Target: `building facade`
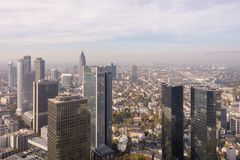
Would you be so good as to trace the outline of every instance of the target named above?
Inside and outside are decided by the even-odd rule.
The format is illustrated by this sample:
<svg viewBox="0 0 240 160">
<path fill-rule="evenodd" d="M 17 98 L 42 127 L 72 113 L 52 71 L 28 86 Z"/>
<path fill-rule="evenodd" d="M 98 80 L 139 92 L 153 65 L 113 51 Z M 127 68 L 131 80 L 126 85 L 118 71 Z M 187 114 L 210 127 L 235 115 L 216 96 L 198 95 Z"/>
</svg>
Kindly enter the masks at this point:
<svg viewBox="0 0 240 160">
<path fill-rule="evenodd" d="M 133 65 L 132 68 L 132 73 L 131 78 L 132 82 L 136 82 L 138 79 L 138 67 L 135 65 Z"/>
<path fill-rule="evenodd" d="M 15 63 L 12 61 L 11 60 L 8 64 L 8 86 L 11 88 L 16 87 L 17 81 L 17 69 Z"/>
<path fill-rule="evenodd" d="M 106 144 L 107 146 L 111 147 L 112 143 L 112 79 L 111 72 L 106 72 L 105 68 L 103 67 L 93 67 L 85 66 L 84 71 L 84 85 L 83 94 L 88 100 L 88 104 L 89 110 L 91 114 L 91 147 L 95 148 L 102 144 Z"/>
<path fill-rule="evenodd" d="M 40 80 L 38 81 L 33 83 L 33 96 L 34 94 L 33 103 L 33 130 L 36 132 L 40 132 L 40 130 L 43 126 L 47 125 L 48 105 L 48 99 L 53 98 L 55 98 L 58 94 L 58 84 L 56 81 Z"/>
<path fill-rule="evenodd" d="M 89 112 L 87 108 L 87 99 L 76 96 L 59 96 L 48 100 L 48 160 L 90 160 L 90 120 L 90 116 Z"/>
<path fill-rule="evenodd" d="M 163 83 L 162 86 L 162 139 L 162 154 L 163 160 L 183 160 L 184 158 L 184 153 L 183 134 L 184 131 L 183 126 L 184 115 L 183 112 L 183 86 L 179 86 L 171 85 Z"/>
<path fill-rule="evenodd" d="M 35 81 L 41 80 L 45 79 L 45 60 L 44 60 L 41 58 L 36 58 L 36 60 L 34 62 L 35 76 Z"/>
<path fill-rule="evenodd" d="M 22 107 L 23 99 L 23 95 L 24 97 L 23 92 L 23 59 L 21 59 L 17 61 L 17 108 L 16 113 L 19 117 L 20 116 L 23 114 L 22 111 L 23 105 Z"/>
<path fill-rule="evenodd" d="M 192 126 L 191 135 L 191 160 L 210 160 L 217 159 L 216 150 L 216 122 L 217 100 L 217 93 L 216 91 L 209 88 L 199 87 L 192 87 L 191 90 L 191 128 Z"/>
</svg>

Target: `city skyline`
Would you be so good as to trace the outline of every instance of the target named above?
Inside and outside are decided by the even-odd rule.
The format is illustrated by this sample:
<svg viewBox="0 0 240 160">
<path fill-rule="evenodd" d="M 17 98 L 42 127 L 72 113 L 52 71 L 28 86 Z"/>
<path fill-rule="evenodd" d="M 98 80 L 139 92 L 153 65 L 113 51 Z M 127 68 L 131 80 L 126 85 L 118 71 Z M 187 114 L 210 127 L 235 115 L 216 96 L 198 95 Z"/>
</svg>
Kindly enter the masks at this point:
<svg viewBox="0 0 240 160">
<path fill-rule="evenodd" d="M 22 54 L 28 54 L 35 58 L 39 54 L 50 62 L 69 63 L 75 61 L 82 51 L 86 52 L 86 56 L 90 59 L 88 64 L 112 62 L 121 63 L 145 63 L 148 55 L 147 63 L 216 63 L 237 64 L 240 57 L 240 49 L 238 45 L 240 32 L 237 30 L 240 24 L 237 20 L 240 14 L 239 8 L 240 2 L 231 0 L 230 1 L 220 0 L 192 2 L 188 0 L 167 1 L 147 0 L 134 1 L 130 0 L 120 1 L 112 0 L 107 2 L 101 1 L 78 1 L 71 0 L 31 2 L 24 0 L 20 2 L 14 0 L 2 2 L 0 8 L 1 28 L 0 54 L 4 54 L 1 59 L 0 63 L 12 60 L 16 57 L 21 57 Z M 58 55 L 60 55 L 58 59 L 54 58 Z M 137 61 L 135 57 L 139 57 Z"/>
</svg>

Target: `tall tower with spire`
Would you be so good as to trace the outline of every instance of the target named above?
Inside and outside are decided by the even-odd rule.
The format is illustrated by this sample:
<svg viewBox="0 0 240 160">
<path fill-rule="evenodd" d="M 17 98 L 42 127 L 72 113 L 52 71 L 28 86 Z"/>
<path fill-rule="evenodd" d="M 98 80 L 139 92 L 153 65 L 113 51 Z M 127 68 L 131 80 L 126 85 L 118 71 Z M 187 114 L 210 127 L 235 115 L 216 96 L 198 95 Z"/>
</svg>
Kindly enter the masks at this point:
<svg viewBox="0 0 240 160">
<path fill-rule="evenodd" d="M 86 65 L 86 61 L 85 56 L 83 51 L 82 50 L 79 60 L 79 81 L 81 85 L 83 82 L 83 76 L 84 66 Z"/>
</svg>

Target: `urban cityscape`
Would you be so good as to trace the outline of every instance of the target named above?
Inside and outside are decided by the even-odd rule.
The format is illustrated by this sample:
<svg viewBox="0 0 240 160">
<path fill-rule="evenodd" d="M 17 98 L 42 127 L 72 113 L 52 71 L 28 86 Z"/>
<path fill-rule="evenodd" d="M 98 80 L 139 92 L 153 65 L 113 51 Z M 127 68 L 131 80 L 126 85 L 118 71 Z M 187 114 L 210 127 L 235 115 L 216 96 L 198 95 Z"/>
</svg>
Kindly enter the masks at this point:
<svg viewBox="0 0 240 160">
<path fill-rule="evenodd" d="M 60 159 L 105 160 L 126 160 L 130 159 L 137 160 L 151 160 L 218 159 L 235 160 L 239 157 L 240 141 L 239 137 L 240 131 L 240 118 L 239 113 L 240 101 L 240 71 L 237 67 L 222 65 L 190 66 L 168 65 L 151 65 L 145 66 L 129 65 L 121 66 L 111 63 L 105 66 L 89 66 L 83 50 L 79 57 L 79 63 L 71 68 L 46 68 L 46 62 L 44 58 L 37 58 L 32 62 L 31 55 L 24 56 L 18 60 L 9 62 L 6 70 L 1 70 L 1 97 L 0 158 L 9 160 L 20 159 L 46 159 L 55 160 Z"/>
<path fill-rule="evenodd" d="M 240 42 L 240 1 L 228 0 L 195 1 L 187 0 L 121 0 L 43 0 L 39 1 L 21 0 L 1 0 L 0 5 L 0 145 L 0 159 L 9 160 L 240 160 Z"/>
</svg>

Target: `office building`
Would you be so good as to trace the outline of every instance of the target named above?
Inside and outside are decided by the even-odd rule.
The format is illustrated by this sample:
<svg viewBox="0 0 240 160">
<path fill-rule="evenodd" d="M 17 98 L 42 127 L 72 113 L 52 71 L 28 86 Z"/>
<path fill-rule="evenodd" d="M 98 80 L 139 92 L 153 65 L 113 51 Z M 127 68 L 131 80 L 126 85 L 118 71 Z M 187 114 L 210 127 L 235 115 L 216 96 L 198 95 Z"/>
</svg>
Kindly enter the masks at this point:
<svg viewBox="0 0 240 160">
<path fill-rule="evenodd" d="M 106 144 L 107 146 L 111 147 L 112 143 L 112 81 L 111 72 L 106 72 L 104 67 L 93 67 L 85 66 L 84 71 L 84 85 L 83 94 L 88 100 L 88 107 L 91 114 L 91 147 L 95 148 L 102 144 Z"/>
<path fill-rule="evenodd" d="M 36 60 L 34 62 L 35 76 L 35 81 L 41 80 L 45 79 L 45 60 L 44 60 L 41 58 L 36 58 Z"/>
<path fill-rule="evenodd" d="M 35 79 L 35 72 L 32 71 L 30 72 L 25 73 L 24 79 L 25 85 L 25 92 L 24 90 L 25 99 L 28 103 L 29 108 L 32 109 L 32 105 L 30 107 L 30 104 L 32 104 L 33 97 L 33 85 L 32 85 Z M 24 109 L 23 113 L 25 111 Z"/>
<path fill-rule="evenodd" d="M 31 93 L 32 93 L 32 92 L 31 88 L 32 90 L 32 85 L 30 86 L 29 83 L 30 81 L 31 83 L 32 84 L 32 77 L 31 77 L 33 73 L 31 73 L 31 56 L 27 56 L 29 55 L 23 57 L 23 74 L 22 78 L 23 82 L 23 100 L 31 100 L 32 95 Z M 31 94 L 31 96 L 31 97 L 28 96 Z M 29 92 L 30 92 L 31 92 L 30 94 Z"/>
<path fill-rule="evenodd" d="M 230 130 L 233 135 L 240 135 L 240 114 L 236 113 L 231 113 L 230 118 Z"/>
<path fill-rule="evenodd" d="M 24 69 L 24 73 L 32 72 L 31 71 L 31 56 L 27 55 L 28 56 L 24 56 L 23 59 Z"/>
<path fill-rule="evenodd" d="M 56 97 L 58 94 L 58 84 L 56 81 L 40 80 L 38 81 L 33 83 L 33 96 L 34 94 L 33 101 L 33 130 L 36 132 L 40 132 L 40 130 L 43 126 L 47 125 L 48 105 L 48 99 Z"/>
<path fill-rule="evenodd" d="M 228 123 L 227 110 L 226 108 L 222 108 L 221 111 L 221 126 L 226 132 L 228 129 Z"/>
<path fill-rule="evenodd" d="M 17 69 L 15 63 L 12 61 L 11 60 L 8 64 L 8 86 L 11 88 L 16 87 L 17 81 Z"/>
<path fill-rule="evenodd" d="M 23 70 L 24 66 L 23 63 L 23 59 L 21 59 L 17 61 L 17 107 L 16 114 L 19 116 L 23 115 L 22 114 L 23 104 L 22 106 L 23 100 L 23 95 L 24 97 L 23 92 Z"/>
<path fill-rule="evenodd" d="M 35 136 L 34 131 L 26 129 L 20 129 L 19 131 L 6 135 L 2 140 L 5 142 L 1 142 L 5 144 L 4 148 L 0 148 L 0 159 L 5 159 L 17 153 L 25 151 L 28 149 L 28 139 L 33 137 Z"/>
<path fill-rule="evenodd" d="M 111 63 L 109 66 L 105 66 L 105 70 L 108 72 L 111 72 L 112 74 L 112 80 L 116 80 L 117 78 L 117 68 L 115 64 Z"/>
<path fill-rule="evenodd" d="M 212 160 L 217 159 L 216 152 L 216 116 L 217 100 L 218 92 L 207 87 L 192 87 L 191 90 L 191 128 L 192 126 L 191 133 L 191 160 Z"/>
<path fill-rule="evenodd" d="M 163 83 L 162 86 L 162 144 L 162 156 L 164 160 L 169 160 L 167 159 L 176 160 L 183 160 L 184 158 L 184 154 L 183 133 L 184 132 L 183 125 L 184 118 L 183 109 L 183 86 L 173 85 Z"/>
<path fill-rule="evenodd" d="M 136 65 L 133 65 L 132 68 L 132 73 L 131 78 L 132 82 L 136 82 L 138 79 L 138 69 Z"/>
<path fill-rule="evenodd" d="M 58 81 L 59 77 L 59 73 L 57 69 L 51 69 L 50 74 L 50 78 L 51 80 Z"/>
<path fill-rule="evenodd" d="M 115 156 L 115 152 L 110 148 L 107 146 L 103 144 L 101 145 L 100 146 L 96 148 L 91 151 L 91 160 L 114 160 Z"/>
<path fill-rule="evenodd" d="M 79 81 L 81 85 L 83 82 L 83 75 L 84 67 L 86 64 L 86 59 L 83 51 L 82 50 L 81 55 L 79 59 Z"/>
<path fill-rule="evenodd" d="M 90 138 L 89 134 L 90 130 L 90 120 L 89 118 L 90 114 L 87 107 L 87 99 L 77 96 L 59 96 L 48 100 L 48 160 L 86 160 L 90 159 Z"/>
<path fill-rule="evenodd" d="M 61 81 L 62 87 L 67 88 L 71 88 L 73 85 L 73 75 L 71 74 L 62 74 L 61 77 Z"/>
</svg>

